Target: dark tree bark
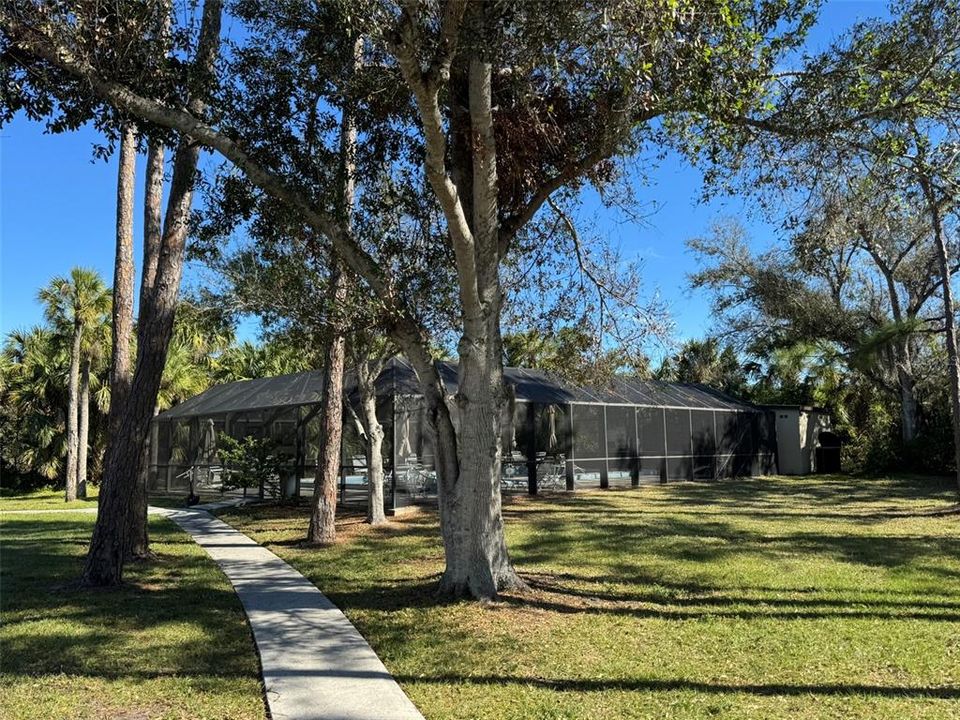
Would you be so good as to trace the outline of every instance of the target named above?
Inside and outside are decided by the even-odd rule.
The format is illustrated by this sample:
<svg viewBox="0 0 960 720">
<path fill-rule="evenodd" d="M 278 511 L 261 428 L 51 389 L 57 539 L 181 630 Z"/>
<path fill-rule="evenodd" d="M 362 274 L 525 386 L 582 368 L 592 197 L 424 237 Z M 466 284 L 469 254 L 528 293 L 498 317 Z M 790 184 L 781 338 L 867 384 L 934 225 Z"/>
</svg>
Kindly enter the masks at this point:
<svg viewBox="0 0 960 720">
<path fill-rule="evenodd" d="M 79 446 L 79 389 L 83 328 L 79 323 L 75 323 L 71 350 L 68 385 L 67 440 L 66 481 L 65 500 L 69 502 L 77 499 L 78 460 Z"/>
<path fill-rule="evenodd" d="M 140 307 L 136 364 L 128 400 L 122 411 L 117 431 L 112 436 L 107 448 L 103 488 L 100 497 L 100 508 L 84 572 L 84 583 L 94 586 L 111 585 L 121 582 L 123 563 L 130 546 L 128 532 L 132 522 L 133 501 L 144 455 L 145 440 L 149 431 L 171 338 L 183 264 L 183 251 L 188 227 L 198 149 L 184 138 L 175 153 L 173 182 L 165 219 L 160 261 L 157 270 L 157 286 L 149 301 Z"/>
<path fill-rule="evenodd" d="M 89 440 L 89 415 L 90 393 L 90 358 L 84 358 L 81 367 L 79 398 L 77 469 L 76 493 L 78 498 L 87 498 L 87 475 Z"/>
<path fill-rule="evenodd" d="M 189 137 L 182 137 L 175 154 L 173 175 L 157 265 L 155 286 L 148 302 L 140 306 L 137 357 L 128 400 L 121 415 L 117 431 L 112 435 L 107 449 L 103 487 L 100 498 L 98 515 L 81 582 L 90 586 L 107 586 L 121 583 L 124 562 L 129 544 L 128 535 L 133 507 L 132 500 L 144 457 L 145 440 L 150 428 L 172 332 L 183 266 L 185 241 L 188 233 L 199 146 Z M 205 0 L 195 66 L 202 77 L 210 76 L 219 50 L 219 36 L 222 6 L 220 0 Z M 205 110 L 202 98 L 193 95 L 188 104 L 193 112 L 199 115 Z"/>
<path fill-rule="evenodd" d="M 130 504 L 127 520 L 125 562 L 137 562 L 151 560 L 155 558 L 149 543 L 148 504 L 147 486 L 152 433 L 148 429 L 144 444 L 137 478 L 132 489 Z"/>
<path fill-rule="evenodd" d="M 313 544 L 330 544 L 336 541 L 335 518 L 338 480 L 340 475 L 343 401 L 343 379 L 345 360 L 345 344 L 342 329 L 335 326 L 340 323 L 335 320 L 333 332 L 324 362 L 323 389 L 320 416 L 320 436 L 310 522 L 308 529 L 307 542 Z M 346 277 L 341 266 L 337 262 L 331 277 L 330 304 L 335 314 L 347 296 Z"/>
<path fill-rule="evenodd" d="M 143 269 L 141 281 L 141 301 L 151 296 L 156 284 L 157 266 L 159 261 L 162 236 L 162 201 L 165 155 L 164 144 L 152 140 L 148 145 L 144 210 L 144 226 Z"/>
<path fill-rule="evenodd" d="M 152 140 L 148 148 L 144 208 L 143 255 L 140 300 L 141 307 L 153 301 L 157 270 L 162 242 L 162 200 L 164 161 L 164 146 Z M 125 554 L 127 562 L 153 559 L 149 544 L 148 505 L 147 489 L 150 433 L 148 429 L 144 444 L 140 470 L 132 491 L 126 531 L 127 544 Z"/>
</svg>

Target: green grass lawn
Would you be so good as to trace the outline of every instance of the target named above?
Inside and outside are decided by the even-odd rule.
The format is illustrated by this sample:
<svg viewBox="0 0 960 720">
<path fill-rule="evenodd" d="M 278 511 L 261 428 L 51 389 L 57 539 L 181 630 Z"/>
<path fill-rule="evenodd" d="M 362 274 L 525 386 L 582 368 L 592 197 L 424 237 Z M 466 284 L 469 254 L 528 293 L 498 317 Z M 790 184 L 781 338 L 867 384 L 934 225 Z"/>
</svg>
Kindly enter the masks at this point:
<svg viewBox="0 0 960 720">
<path fill-rule="evenodd" d="M 30 515 L 0 515 L 0 611 L 0 717 L 10 720 L 88 718 L 143 720 L 149 718 L 261 720 L 265 715 L 257 658 L 242 608 L 228 581 L 205 553 L 169 520 L 151 517 L 150 531 L 159 562 L 129 567 L 126 586 L 116 591 L 80 591 L 67 584 L 79 575 L 94 521 L 93 514 L 58 513 Z M 44 500 L 40 494 L 29 498 L 30 503 Z M 3 499 L 1 509 L 9 508 L 10 498 Z"/>
<path fill-rule="evenodd" d="M 250 508 L 224 514 L 224 518 L 298 567 L 347 612 L 427 718 L 758 718 L 960 718 L 960 514 L 945 512 L 955 502 L 950 483 L 913 478 L 868 480 L 840 477 L 754 479 L 710 484 L 684 483 L 538 500 L 518 499 L 505 505 L 509 545 L 516 564 L 532 589 L 488 605 L 436 602 L 432 593 L 443 562 L 435 515 L 426 512 L 373 530 L 354 517 L 341 520 L 341 542 L 323 551 L 298 547 L 307 527 L 305 511 L 291 508 Z"/>
<path fill-rule="evenodd" d="M 0 488 L 0 511 L 17 510 L 55 510 L 85 508 L 95 508 L 97 504 L 98 485 L 87 484 L 87 498 L 66 503 L 63 489 L 56 490 L 51 488 L 45 488 L 25 493 Z"/>
<path fill-rule="evenodd" d="M 25 493 L 4 488 L 0 488 L 0 514 L 5 511 L 36 510 L 69 510 L 90 508 L 94 510 L 97 506 L 99 487 L 88 483 L 86 498 L 70 502 L 65 502 L 63 489 L 45 488 Z M 160 507 L 177 508 L 184 507 L 186 503 L 186 493 L 182 495 L 170 496 L 163 496 L 151 495 L 148 500 L 151 505 Z M 211 500 L 219 499 L 219 496 L 213 496 Z"/>
</svg>

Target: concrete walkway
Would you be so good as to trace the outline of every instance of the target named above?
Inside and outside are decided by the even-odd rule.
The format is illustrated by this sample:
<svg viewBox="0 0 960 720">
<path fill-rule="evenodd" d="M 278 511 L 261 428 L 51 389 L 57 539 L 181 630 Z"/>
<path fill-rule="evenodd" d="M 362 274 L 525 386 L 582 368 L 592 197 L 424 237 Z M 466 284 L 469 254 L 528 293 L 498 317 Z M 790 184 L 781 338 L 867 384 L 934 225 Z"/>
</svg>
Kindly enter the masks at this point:
<svg viewBox="0 0 960 720">
<path fill-rule="evenodd" d="M 220 567 L 232 583 L 246 611 L 260 656 L 267 701 L 272 720 L 423 720 L 422 716 L 392 677 L 369 645 L 344 615 L 307 579 L 283 560 L 205 510 L 206 505 L 182 510 L 151 508 L 153 512 L 167 516 L 189 533 Z"/>
</svg>

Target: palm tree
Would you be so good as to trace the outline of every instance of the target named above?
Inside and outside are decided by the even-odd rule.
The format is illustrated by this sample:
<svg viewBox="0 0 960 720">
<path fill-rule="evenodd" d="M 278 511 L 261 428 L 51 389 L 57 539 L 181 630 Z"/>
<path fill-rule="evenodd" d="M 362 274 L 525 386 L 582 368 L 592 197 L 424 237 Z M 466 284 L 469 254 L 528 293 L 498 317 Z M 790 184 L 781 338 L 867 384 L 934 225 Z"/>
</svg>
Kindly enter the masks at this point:
<svg viewBox="0 0 960 720">
<path fill-rule="evenodd" d="M 194 346 L 189 340 L 175 334 L 170 343 L 163 373 L 161 386 L 158 393 L 156 411 L 164 410 L 206 390 L 211 384 L 212 379 L 205 363 L 199 362 L 194 353 Z"/>
<path fill-rule="evenodd" d="M 14 331 L 9 334 L 0 355 L 0 433 L 3 437 L 2 450 L 2 462 L 20 475 L 36 475 L 51 481 L 62 473 L 66 442 L 64 420 L 67 378 L 64 370 L 68 364 L 67 353 L 61 338 L 47 328 L 35 327 L 27 331 Z"/>
<path fill-rule="evenodd" d="M 301 347 L 280 338 L 258 345 L 246 341 L 229 347 L 218 356 L 214 364 L 214 379 L 218 382 L 226 382 L 282 375 L 304 371 L 316 367 L 315 359 Z"/>
<path fill-rule="evenodd" d="M 674 362 L 675 379 L 680 382 L 704 384 L 734 395 L 742 395 L 746 388 L 746 375 L 735 351 L 728 345 L 722 346 L 716 338 L 709 337 L 703 340 L 690 339 L 684 344 Z"/>
<path fill-rule="evenodd" d="M 96 271 L 75 266 L 68 277 L 56 276 L 38 294 L 38 298 L 45 307 L 45 317 L 56 329 L 71 338 L 70 365 L 68 380 L 66 487 L 65 499 L 69 501 L 77 499 L 79 477 L 86 476 L 85 470 L 81 473 L 79 469 L 80 443 L 80 375 L 85 331 L 92 326 L 103 323 L 110 310 L 111 294 Z"/>
<path fill-rule="evenodd" d="M 555 336 L 549 335 L 534 329 L 503 335 L 503 343 L 505 362 L 508 366 L 541 369 L 555 360 L 559 350 L 559 344 Z"/>
</svg>

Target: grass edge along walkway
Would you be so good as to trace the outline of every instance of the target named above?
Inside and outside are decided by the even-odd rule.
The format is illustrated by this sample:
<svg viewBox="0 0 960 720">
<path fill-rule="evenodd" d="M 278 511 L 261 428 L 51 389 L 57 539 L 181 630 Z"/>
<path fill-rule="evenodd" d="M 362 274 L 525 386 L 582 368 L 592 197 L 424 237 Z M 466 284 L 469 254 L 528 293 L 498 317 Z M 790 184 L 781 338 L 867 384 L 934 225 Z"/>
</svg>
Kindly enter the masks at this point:
<svg viewBox="0 0 960 720">
<path fill-rule="evenodd" d="M 259 653 L 267 701 L 272 720 L 307 720 L 333 718 L 340 720 L 358 720 L 376 717 L 380 720 L 423 720 L 422 716 L 390 674 L 371 647 L 341 611 L 314 585 L 286 562 L 239 531 L 202 509 L 175 510 L 153 509 L 172 520 L 189 533 L 220 567 L 232 584 L 244 607 Z"/>
<path fill-rule="evenodd" d="M 93 513 L 38 513 L 0 516 L 2 606 L 0 680 L 0 717 L 22 720 L 90 720 L 98 718 L 155 718 L 159 720 L 265 720 L 267 712 L 254 642 L 241 603 L 221 570 L 187 533 L 166 517 L 151 516 L 150 530 L 157 561 L 130 565 L 122 586 L 108 591 L 87 590 L 76 587 L 94 522 Z"/>
</svg>

